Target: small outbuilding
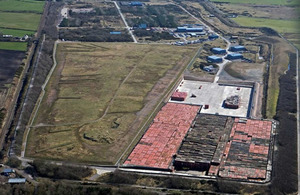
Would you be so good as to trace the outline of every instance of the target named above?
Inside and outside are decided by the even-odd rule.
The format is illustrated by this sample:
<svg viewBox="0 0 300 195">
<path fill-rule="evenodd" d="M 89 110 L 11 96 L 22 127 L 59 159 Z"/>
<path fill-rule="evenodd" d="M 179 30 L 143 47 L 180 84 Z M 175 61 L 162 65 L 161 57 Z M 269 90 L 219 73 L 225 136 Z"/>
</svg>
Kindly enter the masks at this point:
<svg viewBox="0 0 300 195">
<path fill-rule="evenodd" d="M 9 184 L 22 184 L 26 183 L 26 178 L 10 178 L 8 181 Z"/>
<path fill-rule="evenodd" d="M 179 92 L 177 91 L 173 93 L 171 97 L 171 100 L 176 101 L 184 101 L 186 99 L 187 95 L 187 93 L 185 92 Z"/>
<path fill-rule="evenodd" d="M 231 60 L 243 59 L 243 55 L 239 53 L 230 53 L 232 54 L 228 54 L 226 57 L 226 59 Z"/>
<path fill-rule="evenodd" d="M 190 35 L 192 37 L 196 37 L 198 35 L 195 33 L 188 33 L 188 35 Z"/>
<path fill-rule="evenodd" d="M 229 47 L 231 48 L 229 50 L 233 52 L 237 52 L 246 51 L 246 48 L 243 46 L 238 45 L 236 46 Z"/>
<path fill-rule="evenodd" d="M 129 4 L 132 6 L 143 6 L 143 3 L 138 1 L 134 1 Z"/>
<path fill-rule="evenodd" d="M 212 34 L 207 37 L 211 40 L 214 40 L 218 38 L 219 38 L 219 36 L 215 34 Z"/>
<path fill-rule="evenodd" d="M 210 65 L 208 66 L 204 66 L 203 69 L 204 71 L 209 72 L 215 72 L 216 70 L 217 69 L 212 66 L 214 65 Z"/>
<path fill-rule="evenodd" d="M 203 28 L 199 27 L 195 28 L 186 28 L 186 31 L 189 32 L 202 32 L 203 30 Z"/>
<path fill-rule="evenodd" d="M 6 170 L 5 168 L 2 172 L 2 175 L 8 176 L 16 172 L 12 169 L 8 168 Z"/>
<path fill-rule="evenodd" d="M 141 24 L 137 27 L 140 29 L 146 29 L 147 28 L 147 24 L 142 23 L 143 24 Z"/>
<path fill-rule="evenodd" d="M 176 33 L 177 32 L 186 32 L 186 27 L 177 27 Z"/>
<path fill-rule="evenodd" d="M 122 33 L 119 31 L 113 31 L 109 33 L 112 35 L 120 35 Z"/>
<path fill-rule="evenodd" d="M 226 52 L 227 54 L 226 49 L 218 48 L 212 48 L 211 51 L 215 54 L 226 54 Z"/>
<path fill-rule="evenodd" d="M 208 56 L 207 59 L 208 62 L 213 63 L 222 63 L 223 61 L 224 60 L 220 57 L 216 56 Z"/>
</svg>

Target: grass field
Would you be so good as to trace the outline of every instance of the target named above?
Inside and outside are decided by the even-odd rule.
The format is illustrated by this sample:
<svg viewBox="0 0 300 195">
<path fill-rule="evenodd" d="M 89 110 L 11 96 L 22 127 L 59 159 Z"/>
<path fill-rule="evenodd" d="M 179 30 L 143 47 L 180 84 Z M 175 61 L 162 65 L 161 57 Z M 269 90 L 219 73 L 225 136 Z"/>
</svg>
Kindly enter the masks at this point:
<svg viewBox="0 0 300 195">
<path fill-rule="evenodd" d="M 4 12 L 0 12 L 0 28 L 3 27 L 16 29 L 29 30 L 33 31 L 37 30 L 39 23 L 41 14 L 29 13 L 16 13 Z"/>
<path fill-rule="evenodd" d="M 26 51 L 27 49 L 27 42 L 0 42 L 0 49 L 10 50 L 21 51 Z"/>
<path fill-rule="evenodd" d="M 253 0 L 249 1 L 235 0 L 211 0 L 214 2 L 224 2 L 237 4 L 238 3 L 246 3 L 250 4 L 267 5 L 299 5 L 299 4 L 298 0 Z"/>
<path fill-rule="evenodd" d="M 299 33 L 300 31 L 299 26 L 300 28 L 300 20 L 279 20 L 262 18 L 246 17 L 238 16 L 240 17 L 234 18 L 234 21 L 243 26 L 258 27 L 268 27 L 272 28 L 280 33 Z"/>
<path fill-rule="evenodd" d="M 33 31 L 23 30 L 10 29 L 0 28 L 0 33 L 7 35 L 11 35 L 19 37 L 22 37 L 27 34 L 28 35 L 32 35 L 36 32 Z"/>
<path fill-rule="evenodd" d="M 27 12 L 42 13 L 43 11 L 44 1 L 28 0 L 1 0 L 0 3 L 0 11 L 6 11 L 23 12 Z"/>
<path fill-rule="evenodd" d="M 267 101 L 266 114 L 268 118 L 272 118 L 276 115 L 277 102 L 280 89 L 279 86 L 279 79 L 281 75 L 283 75 L 288 68 L 289 62 L 289 57 L 290 53 L 294 53 L 295 52 L 293 48 L 283 39 L 278 37 L 259 37 L 258 40 L 269 43 L 273 45 L 272 52 L 272 53 L 274 57 L 269 72 L 270 74 L 268 84 L 268 92 Z"/>
<path fill-rule="evenodd" d="M 145 121 L 157 103 L 176 76 L 188 63 L 197 50 L 196 46 L 184 47 L 177 47 L 165 45 L 143 45 L 119 43 L 76 43 L 72 44 L 59 44 L 57 58 L 59 63 L 51 79 L 34 124 L 37 125 L 30 132 L 26 156 L 85 162 L 95 162 L 103 164 L 114 164 L 136 134 L 139 128 Z M 157 81 L 161 84 L 156 85 Z"/>
</svg>

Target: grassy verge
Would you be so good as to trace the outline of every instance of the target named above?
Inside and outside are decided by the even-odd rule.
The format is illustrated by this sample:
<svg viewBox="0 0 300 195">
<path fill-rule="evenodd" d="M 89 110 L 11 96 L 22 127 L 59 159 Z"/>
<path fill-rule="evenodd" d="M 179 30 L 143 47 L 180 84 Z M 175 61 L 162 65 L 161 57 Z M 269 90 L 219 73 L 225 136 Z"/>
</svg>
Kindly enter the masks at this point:
<svg viewBox="0 0 300 195">
<path fill-rule="evenodd" d="M 290 59 L 289 60 L 289 55 L 294 52 L 294 50 L 284 39 L 276 37 L 260 37 L 259 40 L 266 41 L 271 44 L 273 45 L 272 50 L 273 59 L 271 65 L 270 63 L 269 78 L 268 85 L 266 114 L 268 118 L 272 118 L 275 116 L 276 112 L 277 103 L 279 92 L 279 79 L 285 72 L 288 68 L 289 63 Z"/>
<path fill-rule="evenodd" d="M 27 49 L 27 42 L 0 42 L 0 49 L 10 50 L 21 51 L 26 51 Z"/>
</svg>

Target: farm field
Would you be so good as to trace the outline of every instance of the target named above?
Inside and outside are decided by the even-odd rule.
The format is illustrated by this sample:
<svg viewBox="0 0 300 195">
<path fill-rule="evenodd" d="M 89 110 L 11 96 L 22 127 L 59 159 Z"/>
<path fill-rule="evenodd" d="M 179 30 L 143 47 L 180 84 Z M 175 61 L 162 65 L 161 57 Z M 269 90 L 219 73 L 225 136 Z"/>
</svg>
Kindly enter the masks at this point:
<svg viewBox="0 0 300 195">
<path fill-rule="evenodd" d="M 235 4 L 221 3 L 217 3 L 215 4 L 218 9 L 222 10 L 222 12 L 227 14 L 229 15 L 234 13 L 235 14 L 239 16 L 243 16 L 259 18 L 271 19 L 290 20 L 295 20 L 299 17 L 298 12 L 299 14 L 299 10 L 295 9 L 295 7 L 287 6 L 269 6 L 263 5 L 243 4 Z"/>
<path fill-rule="evenodd" d="M 224 71 L 231 76 L 238 79 L 250 81 L 258 81 L 262 82 L 263 78 L 263 75 L 265 67 L 265 63 L 254 63 L 236 62 L 231 62 L 225 66 Z M 222 74 L 222 79 L 224 79 Z"/>
<path fill-rule="evenodd" d="M 26 51 L 27 49 L 27 42 L 0 42 L 0 51 L 1 49 L 8 50 L 22 51 Z"/>
<path fill-rule="evenodd" d="M 250 4 L 267 5 L 299 5 L 299 4 L 298 0 L 253 0 L 249 1 L 246 1 L 246 3 Z M 214 2 L 221 2 L 232 3 L 236 4 L 245 3 L 245 1 L 237 0 L 211 0 Z"/>
<path fill-rule="evenodd" d="M 1 0 L 0 3 L 0 11 L 6 11 L 23 12 L 42 13 L 43 11 L 44 2 L 43 1 L 31 0 Z"/>
<path fill-rule="evenodd" d="M 233 19 L 233 20 L 239 24 L 243 26 L 258 27 L 268 27 L 272 28 L 280 33 L 300 33 L 299 27 L 300 21 L 300 20 L 279 20 L 262 18 L 246 17 L 241 16 Z"/>
<path fill-rule="evenodd" d="M 22 37 L 27 34 L 28 35 L 33 35 L 37 29 L 40 21 L 41 14 L 43 13 L 43 9 L 45 2 L 41 1 L 29 0 L 0 0 L 0 34 L 4 34 L 11 35 L 17 37 Z M 2 44 L 1 49 L 11 49 L 12 44 Z M 24 45 L 21 49 L 24 50 Z M 3 47 L 7 45 L 9 47 Z"/>
<path fill-rule="evenodd" d="M 4 85 L 9 84 L 12 82 L 14 76 L 16 71 L 20 65 L 22 61 L 25 56 L 25 52 L 21 51 L 20 51 L 0 50 L 0 65 L 1 63 L 0 70 L 0 87 L 2 88 Z M 0 46 L 1 48 L 1 43 L 3 42 L 0 42 Z M 1 103 L 2 101 L 2 100 L 0 101 Z M 0 105 L 0 106 L 4 106 L 2 105 Z"/>
<path fill-rule="evenodd" d="M 14 29 L 29 30 L 36 31 L 38 27 L 40 19 L 41 14 L 29 13 L 18 13 L 4 12 L 0 12 L 0 27 L 12 28 Z"/>
<path fill-rule="evenodd" d="M 123 43 L 70 43 L 66 44 L 59 44 L 57 54 L 58 65 L 51 78 L 46 89 L 46 93 L 39 108 L 37 116 L 29 135 L 26 156 L 53 159 L 106 164 L 115 164 L 118 159 L 135 136 L 167 89 L 169 85 L 175 81 L 176 77 L 190 61 L 197 50 L 196 46 L 182 47 L 177 47 L 166 45 L 142 45 Z"/>
</svg>

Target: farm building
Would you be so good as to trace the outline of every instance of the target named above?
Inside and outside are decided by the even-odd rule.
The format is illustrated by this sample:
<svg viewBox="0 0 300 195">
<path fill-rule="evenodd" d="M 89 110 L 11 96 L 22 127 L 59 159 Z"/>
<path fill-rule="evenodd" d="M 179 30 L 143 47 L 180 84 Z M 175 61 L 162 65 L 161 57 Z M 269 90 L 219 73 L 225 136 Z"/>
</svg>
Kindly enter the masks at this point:
<svg viewBox="0 0 300 195">
<path fill-rule="evenodd" d="M 208 171 L 211 165 L 220 165 L 221 160 L 226 143 L 225 136 L 226 132 L 228 135 L 234 120 L 230 117 L 212 115 L 198 114 L 192 127 L 183 141 L 180 148 L 177 153 L 174 163 L 175 169 L 179 170 L 182 169 L 188 169 L 202 171 Z"/>
<path fill-rule="evenodd" d="M 226 52 L 227 54 L 226 49 L 218 48 L 212 48 L 211 51 L 215 54 L 226 54 Z"/>
<path fill-rule="evenodd" d="M 143 3 L 138 1 L 134 1 L 129 4 L 132 6 L 143 6 Z"/>
<path fill-rule="evenodd" d="M 177 32 L 186 32 L 186 27 L 177 27 L 176 33 Z"/>
<path fill-rule="evenodd" d="M 212 34 L 207 37 L 211 40 L 213 40 L 219 38 L 219 36 L 215 34 Z"/>
<path fill-rule="evenodd" d="M 203 28 L 199 27 L 197 28 L 186 28 L 186 31 L 189 32 L 202 32 L 203 30 Z"/>
<path fill-rule="evenodd" d="M 202 36 L 206 35 L 206 32 L 204 31 L 202 32 L 196 32 L 197 35 Z"/>
<path fill-rule="evenodd" d="M 186 99 L 187 95 L 187 93 L 185 92 L 179 92 L 177 91 L 173 93 L 171 97 L 171 100 L 176 101 L 184 101 Z"/>
<path fill-rule="evenodd" d="M 204 66 L 203 69 L 204 71 L 211 72 L 215 72 L 216 70 L 217 69 L 212 66 L 214 65 L 210 65 L 208 66 Z"/>
<path fill-rule="evenodd" d="M 200 27 L 196 28 L 191 27 L 193 28 L 183 27 L 177 27 L 176 33 L 177 32 L 203 32 L 203 28 Z"/>
<path fill-rule="evenodd" d="M 11 175 L 12 174 L 16 172 L 12 169 L 8 168 L 6 170 L 5 168 L 2 172 L 2 175 L 7 176 Z"/>
<path fill-rule="evenodd" d="M 188 35 L 190 35 L 192 37 L 196 37 L 198 35 L 195 33 L 188 33 Z"/>
<path fill-rule="evenodd" d="M 9 184 L 17 184 L 26 183 L 26 178 L 10 178 L 8 181 Z"/>
<path fill-rule="evenodd" d="M 233 52 L 247 51 L 245 50 L 247 49 L 243 46 L 238 45 L 236 46 L 229 47 L 231 48 L 229 50 Z"/>
<path fill-rule="evenodd" d="M 243 57 L 243 55 L 239 53 L 230 53 L 232 54 L 228 54 L 226 57 L 226 59 L 231 60 L 242 59 Z"/>
<path fill-rule="evenodd" d="M 147 28 L 147 24 L 143 24 L 145 23 L 141 24 L 137 27 L 141 29 L 146 29 Z"/>
<path fill-rule="evenodd" d="M 122 33 L 119 31 L 113 31 L 109 33 L 112 35 L 120 35 Z"/>
<path fill-rule="evenodd" d="M 12 38 L 14 36 L 12 35 L 4 35 L 1 37 L 6 38 Z"/>
<path fill-rule="evenodd" d="M 189 129 L 201 107 L 197 106 L 181 104 L 173 103 L 167 103 L 159 112 L 154 119 L 153 122 L 142 138 L 139 142 L 135 147 L 123 165 L 128 166 L 148 167 L 167 170 L 171 169 L 170 165 L 171 165 L 174 156 L 179 148 L 182 141 Z"/>
<path fill-rule="evenodd" d="M 208 62 L 215 63 L 222 63 L 223 61 L 224 60 L 220 57 L 216 56 L 208 56 L 207 59 Z"/>
</svg>

